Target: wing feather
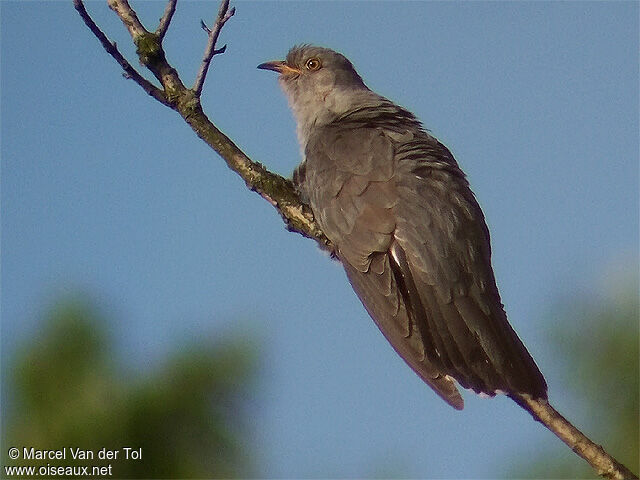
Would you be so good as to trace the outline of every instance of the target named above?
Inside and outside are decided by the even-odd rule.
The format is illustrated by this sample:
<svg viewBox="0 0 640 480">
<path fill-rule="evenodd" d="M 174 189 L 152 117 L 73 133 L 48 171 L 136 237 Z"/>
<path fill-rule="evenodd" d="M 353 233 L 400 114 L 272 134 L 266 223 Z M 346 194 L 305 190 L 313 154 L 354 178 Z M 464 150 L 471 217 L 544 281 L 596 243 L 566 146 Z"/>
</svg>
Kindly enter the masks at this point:
<svg viewBox="0 0 640 480">
<path fill-rule="evenodd" d="M 400 197 L 396 211 L 397 226 L 394 235 L 401 248 L 407 252 L 408 268 L 416 281 L 422 302 L 432 312 L 424 328 L 438 331 L 446 346 L 444 365 L 451 364 L 453 369 L 446 371 L 464 386 L 480 393 L 494 395 L 496 391 L 529 393 L 537 397 L 546 397 L 546 383 L 530 355 L 507 321 L 500 299 L 491 267 L 489 235 L 482 212 L 462 173 L 446 148 L 437 143 L 422 148 L 427 153 L 421 158 L 396 156 L 396 180 Z"/>
<path fill-rule="evenodd" d="M 346 274 L 356 293 L 380 330 L 403 360 L 442 398 L 453 407 L 461 410 L 465 404 L 452 379 L 435 366 L 425 357 L 424 344 L 418 333 L 412 334 L 411 324 L 412 320 L 409 316 L 403 299 L 392 272 L 388 254 L 377 254 L 384 259 L 384 269 L 382 274 L 377 274 L 372 272 L 364 273 L 354 268 L 349 263 L 344 263 Z"/>
<path fill-rule="evenodd" d="M 529 393 L 537 397 L 546 397 L 546 384 L 530 355 L 506 320 L 491 268 L 489 236 L 482 213 L 462 173 L 448 150 L 423 131 L 407 135 L 372 127 L 346 128 L 342 125 L 318 129 L 307 145 L 304 171 L 299 174 L 300 186 L 325 234 L 337 246 L 337 254 L 356 293 L 382 332 L 402 358 L 443 398 L 455 408 L 462 408 L 463 402 L 451 378 L 476 392 L 493 395 L 499 390 L 509 393 Z"/>
</svg>

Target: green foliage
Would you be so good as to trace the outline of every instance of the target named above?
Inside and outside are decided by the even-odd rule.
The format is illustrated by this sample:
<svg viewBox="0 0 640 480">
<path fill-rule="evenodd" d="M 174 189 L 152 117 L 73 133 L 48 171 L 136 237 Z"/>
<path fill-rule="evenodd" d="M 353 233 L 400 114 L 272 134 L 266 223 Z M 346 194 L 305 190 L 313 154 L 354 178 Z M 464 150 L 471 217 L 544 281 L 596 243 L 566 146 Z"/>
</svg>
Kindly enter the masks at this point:
<svg viewBox="0 0 640 480">
<path fill-rule="evenodd" d="M 112 358 L 114 350 L 103 327 L 107 323 L 96 315 L 95 310 L 81 302 L 68 302 L 54 309 L 43 324 L 41 332 L 24 347 L 15 362 L 10 385 L 12 407 L 8 418 L 4 418 L 6 430 L 3 445 L 44 449 L 60 449 L 64 447 L 79 447 L 97 452 L 104 447 L 114 450 L 125 447 L 142 448 L 142 458 L 137 461 L 124 461 L 122 452 L 117 460 L 73 461 L 68 454 L 65 460 L 16 461 L 8 460 L 6 448 L 3 452 L 3 465 L 113 465 L 113 478 L 179 478 L 244 477 L 252 474 L 250 458 L 243 435 L 246 414 L 244 400 L 251 392 L 255 360 L 252 346 L 245 341 L 230 339 L 214 347 L 206 343 L 185 348 L 171 357 L 161 366 L 139 378 L 127 378 L 120 372 Z"/>
<path fill-rule="evenodd" d="M 602 444 L 607 451 L 633 471 L 638 473 L 640 447 L 639 442 L 639 393 L 640 389 L 639 310 L 637 280 L 633 279 L 624 287 L 622 292 L 604 299 L 584 299 L 565 306 L 557 316 L 553 329 L 548 332 L 549 341 L 564 362 L 564 379 L 569 390 L 578 395 L 574 403 L 587 415 L 578 419 L 569 412 L 563 412 L 594 441 Z M 597 478 L 596 473 L 575 455 L 560 456 L 555 445 L 538 447 L 534 445 L 529 450 L 538 454 L 512 471 L 520 476 L 526 471 L 529 478 Z"/>
</svg>

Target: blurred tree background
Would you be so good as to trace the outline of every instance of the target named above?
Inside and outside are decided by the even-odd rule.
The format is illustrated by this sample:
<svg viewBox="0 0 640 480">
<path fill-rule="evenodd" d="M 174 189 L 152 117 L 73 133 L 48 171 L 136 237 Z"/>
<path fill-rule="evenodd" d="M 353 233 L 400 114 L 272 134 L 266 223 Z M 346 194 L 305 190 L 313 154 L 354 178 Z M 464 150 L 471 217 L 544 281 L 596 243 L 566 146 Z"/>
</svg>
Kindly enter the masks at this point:
<svg viewBox="0 0 640 480">
<path fill-rule="evenodd" d="M 122 450 L 117 460 L 72 461 L 67 454 L 67 460 L 46 460 L 50 465 L 113 465 L 113 478 L 226 478 L 251 476 L 255 474 L 247 439 L 247 400 L 252 397 L 255 375 L 255 347 L 245 339 L 228 338 L 217 345 L 207 343 L 188 345 L 169 357 L 163 364 L 135 379 L 120 370 L 112 353 L 117 351 L 105 330 L 108 320 L 100 317 L 95 308 L 86 302 L 73 300 L 61 303 L 47 315 L 38 334 L 19 353 L 11 366 L 8 381 L 11 408 L 7 419 L 7 407 L 3 406 L 3 445 L 26 445 L 43 449 L 66 446 L 92 450 L 97 453 L 103 447 Z M 142 460 L 124 461 L 122 447 L 142 448 Z M 3 465 L 42 465 L 43 461 L 7 461 L 7 451 L 3 449 Z"/>
<path fill-rule="evenodd" d="M 37 334 L 19 352 L 9 365 L 10 374 L 3 384 L 8 387 L 10 406 L 3 405 L 3 445 L 32 445 L 37 448 L 56 446 L 75 446 L 96 451 L 103 447 L 118 449 L 124 447 L 143 448 L 141 461 L 78 461 L 78 465 L 112 463 L 114 478 L 241 478 L 259 476 L 259 466 L 251 449 L 249 403 L 255 397 L 257 354 L 255 345 L 244 338 L 228 337 L 214 344 L 208 339 L 181 348 L 160 365 L 138 376 L 122 371 L 114 352 L 118 351 L 106 331 L 108 323 L 89 302 L 72 300 L 60 303 L 46 315 Z M 548 337 L 565 369 L 566 388 L 576 394 L 576 411 L 566 411 L 566 415 L 631 469 L 638 471 L 639 368 L 638 283 L 635 277 L 615 294 L 599 298 L 575 298 L 552 309 L 555 321 Z M 497 478 L 596 478 L 586 464 L 550 435 L 543 444 L 514 449 L 514 457 L 495 469 Z M 68 458 L 60 461 L 46 461 L 52 465 L 75 463 Z M 5 450 L 3 456 L 3 465 L 18 465 L 7 459 Z M 40 464 L 21 460 L 19 464 Z M 384 468 L 389 477 L 396 475 Z M 505 474 L 504 465 L 512 466 Z"/>
<path fill-rule="evenodd" d="M 630 276 L 621 281 L 603 298 L 582 297 L 562 302 L 561 306 L 553 309 L 553 326 L 547 333 L 548 341 L 563 366 L 563 379 L 568 391 L 575 395 L 574 402 L 580 412 L 579 416 L 571 411 L 560 410 L 594 441 L 603 445 L 605 449 L 635 473 L 639 471 L 640 412 L 639 407 L 640 385 L 640 355 L 639 351 L 640 329 L 639 293 L 637 272 L 632 272 Z M 519 462 L 505 477 L 550 478 L 598 478 L 585 462 L 575 455 L 566 455 L 559 441 L 551 440 L 543 445 L 530 445 L 528 458 Z"/>
</svg>

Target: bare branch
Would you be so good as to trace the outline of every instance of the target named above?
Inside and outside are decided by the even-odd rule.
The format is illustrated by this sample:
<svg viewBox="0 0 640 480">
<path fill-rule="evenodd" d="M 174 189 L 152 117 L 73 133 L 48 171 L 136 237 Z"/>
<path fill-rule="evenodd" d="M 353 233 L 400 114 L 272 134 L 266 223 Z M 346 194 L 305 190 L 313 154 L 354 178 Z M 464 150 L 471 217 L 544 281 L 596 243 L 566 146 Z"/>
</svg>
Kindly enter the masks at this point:
<svg viewBox="0 0 640 480">
<path fill-rule="evenodd" d="M 235 7 L 229 9 L 229 0 L 222 0 L 219 9 L 217 16 L 212 29 L 208 28 L 202 20 L 200 25 L 208 34 L 208 42 L 202 62 L 193 87 L 196 97 L 200 97 L 206 76 L 213 56 L 222 53 L 226 50 L 226 45 L 218 49 L 215 48 L 218 37 L 223 26 L 235 13 Z"/>
<path fill-rule="evenodd" d="M 605 451 L 601 446 L 594 443 L 550 405 L 547 400 L 535 399 L 528 395 L 512 395 L 513 400 L 530 413 L 536 421 L 540 422 L 566 444 L 578 455 L 588 462 L 591 467 L 602 477 L 614 480 L 638 480 L 637 476 Z"/>
<path fill-rule="evenodd" d="M 162 41 L 168 29 L 174 13 L 176 8 L 177 0 L 169 0 L 166 7 L 162 17 L 160 20 L 158 27 L 155 32 L 159 40 Z"/>
<path fill-rule="evenodd" d="M 253 161 L 243 152 L 223 133 L 209 120 L 199 103 L 189 106 L 185 110 L 181 109 L 182 102 L 177 109 L 197 135 L 216 151 L 224 160 L 229 168 L 235 172 L 242 178 L 249 189 L 256 192 L 275 207 L 290 231 L 298 233 L 317 242 L 320 247 L 331 252 L 333 248 L 331 243 L 316 222 L 310 208 L 301 201 L 292 181 L 269 171 L 260 163 Z M 194 91 L 188 90 L 193 95 Z"/>
<path fill-rule="evenodd" d="M 130 33 L 135 43 L 135 39 L 150 33 L 150 32 L 146 30 L 138 18 L 136 12 L 132 9 L 127 0 L 108 0 L 108 5 L 121 19 Z"/>
<path fill-rule="evenodd" d="M 123 56 L 117 48 L 115 42 L 111 42 L 95 23 L 86 10 L 82 0 L 73 0 L 74 6 L 87 26 L 91 30 L 101 43 L 106 51 L 118 62 L 123 69 L 125 77 L 132 79 L 137 83 L 151 96 L 165 105 L 169 105 L 163 91 L 144 78 Z"/>
<path fill-rule="evenodd" d="M 138 18 L 136 13 L 130 6 L 127 0 L 108 0 L 108 5 L 119 17 L 129 32 L 136 47 L 140 62 L 150 70 L 161 83 L 167 100 L 165 104 L 175 109 L 174 102 L 179 99 L 185 88 L 176 70 L 167 62 L 162 45 L 162 40 L 156 33 L 152 33 L 146 30 Z"/>
<path fill-rule="evenodd" d="M 156 33 L 148 33 L 140 24 L 135 13 L 125 0 L 109 0 L 109 4 L 120 17 L 130 33 L 136 46 L 141 63 L 150 69 L 163 86 L 164 92 L 150 84 L 158 93 L 154 98 L 178 112 L 200 138 L 213 148 L 224 160 L 228 166 L 242 178 L 249 189 L 256 192 L 276 208 L 289 230 L 313 239 L 324 249 L 332 251 L 332 245 L 315 222 L 311 209 L 300 200 L 292 181 L 269 171 L 261 164 L 250 159 L 225 135 L 215 127 L 203 112 L 199 99 L 194 90 L 185 87 L 176 71 L 167 61 L 162 48 L 161 41 Z M 74 4 L 89 27 L 104 44 L 102 37 L 106 42 L 105 49 L 115 48 L 95 25 L 87 15 L 81 0 L 73 0 Z M 234 9 L 228 10 L 228 0 L 223 0 L 214 29 L 211 33 L 209 45 L 215 45 L 215 38 L 211 41 L 216 29 L 218 33 L 224 24 L 234 13 Z M 117 56 L 113 55 L 119 63 L 127 61 L 117 52 Z M 139 77 L 138 73 L 129 66 L 134 73 Z"/>
</svg>

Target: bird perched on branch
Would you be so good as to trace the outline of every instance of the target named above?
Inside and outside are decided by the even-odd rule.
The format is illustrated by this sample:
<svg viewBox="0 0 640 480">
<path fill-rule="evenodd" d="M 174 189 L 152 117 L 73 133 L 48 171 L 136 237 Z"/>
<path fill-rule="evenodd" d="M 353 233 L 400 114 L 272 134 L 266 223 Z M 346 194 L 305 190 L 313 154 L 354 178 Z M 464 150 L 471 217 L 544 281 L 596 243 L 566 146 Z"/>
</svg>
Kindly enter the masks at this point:
<svg viewBox="0 0 640 480">
<path fill-rule="evenodd" d="M 297 122 L 297 134 L 305 157 L 294 173 L 294 180 L 304 201 L 309 204 L 319 225 L 332 243 L 354 290 L 379 328 L 400 356 L 435 392 L 456 409 L 463 409 L 463 400 L 455 384 L 491 396 L 501 392 L 518 399 L 526 396 L 535 399 L 547 399 L 547 385 L 536 364 L 508 322 L 497 288 L 491 264 L 490 238 L 483 214 L 463 173 L 449 150 L 424 129 L 412 113 L 370 90 L 345 56 L 326 48 L 304 45 L 290 50 L 285 60 L 262 63 L 258 68 L 276 71 Z"/>
</svg>

